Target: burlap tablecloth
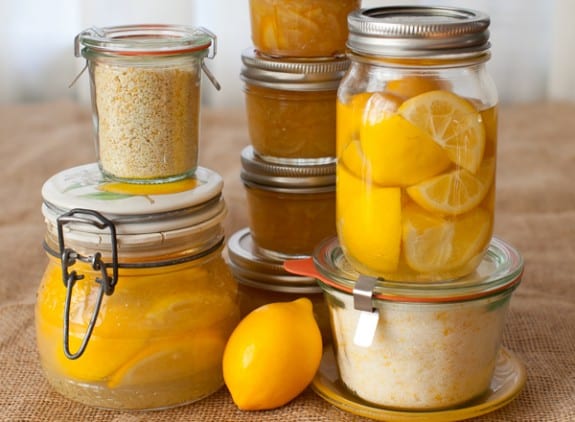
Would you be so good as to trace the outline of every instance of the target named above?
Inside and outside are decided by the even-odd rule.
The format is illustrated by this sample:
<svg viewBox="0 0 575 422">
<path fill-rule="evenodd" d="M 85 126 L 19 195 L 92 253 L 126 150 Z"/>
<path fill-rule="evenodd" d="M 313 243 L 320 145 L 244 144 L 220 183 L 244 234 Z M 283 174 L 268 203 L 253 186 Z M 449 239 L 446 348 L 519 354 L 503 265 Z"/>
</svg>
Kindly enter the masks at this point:
<svg viewBox="0 0 575 422">
<path fill-rule="evenodd" d="M 514 351 L 527 368 L 528 376 L 526 386 L 518 397 L 506 407 L 481 417 L 477 421 L 575 421 L 575 135 L 575 105 L 563 103 L 502 106 L 500 117 L 500 132 L 495 234 L 515 246 L 524 256 L 526 264 L 523 282 L 513 296 L 503 345 Z M 43 104 L 0 107 L 0 195 L 0 421 L 273 421 L 356 421 L 365 420 L 335 408 L 308 390 L 288 405 L 277 410 L 261 412 L 241 412 L 234 406 L 225 388 L 204 400 L 184 407 L 154 412 L 120 412 L 95 409 L 66 400 L 52 390 L 42 376 L 35 344 L 33 307 L 37 287 L 46 262 L 41 246 L 44 229 L 40 208 L 41 202 L 40 187 L 53 174 L 70 167 L 95 160 L 89 112 L 68 100 Z M 224 193 L 230 210 L 226 228 L 229 234 L 247 224 L 244 193 L 239 178 L 239 151 L 249 143 L 243 110 L 203 110 L 200 163 L 219 172 L 225 179 Z"/>
</svg>

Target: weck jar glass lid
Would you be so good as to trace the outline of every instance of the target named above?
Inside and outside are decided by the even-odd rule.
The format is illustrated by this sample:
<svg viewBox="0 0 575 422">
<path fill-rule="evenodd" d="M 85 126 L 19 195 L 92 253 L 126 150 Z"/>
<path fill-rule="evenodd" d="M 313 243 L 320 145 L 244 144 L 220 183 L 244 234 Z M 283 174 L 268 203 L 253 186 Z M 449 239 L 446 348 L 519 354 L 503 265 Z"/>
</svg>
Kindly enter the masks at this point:
<svg viewBox="0 0 575 422">
<path fill-rule="evenodd" d="M 372 299 L 396 302 L 410 302 L 433 303 L 452 302 L 472 300 L 492 295 L 515 287 L 520 283 L 524 265 L 522 257 L 515 248 L 501 239 L 493 238 L 481 263 L 475 272 L 459 279 L 436 282 L 387 281 L 382 279 L 374 279 L 371 294 Z M 336 237 L 327 239 L 318 245 L 312 257 L 308 260 L 299 260 L 287 261 L 284 265 L 287 270 L 294 273 L 317 277 L 323 283 L 342 292 L 353 294 L 359 280 L 366 277 L 357 272 L 346 259 Z"/>
</svg>

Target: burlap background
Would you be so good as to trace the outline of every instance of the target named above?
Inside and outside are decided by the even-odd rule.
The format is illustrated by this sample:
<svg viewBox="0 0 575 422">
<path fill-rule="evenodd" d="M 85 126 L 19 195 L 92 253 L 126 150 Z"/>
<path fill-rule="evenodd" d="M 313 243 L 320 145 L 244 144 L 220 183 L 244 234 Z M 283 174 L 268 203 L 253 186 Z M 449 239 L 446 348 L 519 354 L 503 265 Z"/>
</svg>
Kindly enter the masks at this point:
<svg viewBox="0 0 575 422">
<path fill-rule="evenodd" d="M 477 419 L 481 421 L 575 421 L 575 135 L 575 105 L 554 103 L 501 107 L 500 126 L 496 235 L 511 243 L 524 255 L 526 266 L 523 282 L 513 297 L 504 340 L 504 345 L 516 353 L 528 369 L 528 382 L 519 397 L 506 407 Z M 340 411 L 308 391 L 287 406 L 273 411 L 250 413 L 236 410 L 225 388 L 206 399 L 191 405 L 166 411 L 139 413 L 98 410 L 68 401 L 54 392 L 43 378 L 38 362 L 33 324 L 33 306 L 37 286 L 46 261 L 40 245 L 44 230 L 40 209 L 40 187 L 47 178 L 58 171 L 94 160 L 89 112 L 67 101 L 44 104 L 0 107 L 0 202 L 0 421 L 111 421 L 120 422 L 153 421 L 359 421 L 363 419 Z M 203 110 L 201 164 L 221 173 L 225 181 L 225 195 L 231 212 L 227 222 L 228 233 L 246 225 L 245 198 L 239 179 L 239 151 L 248 141 L 244 112 L 240 110 Z"/>
</svg>

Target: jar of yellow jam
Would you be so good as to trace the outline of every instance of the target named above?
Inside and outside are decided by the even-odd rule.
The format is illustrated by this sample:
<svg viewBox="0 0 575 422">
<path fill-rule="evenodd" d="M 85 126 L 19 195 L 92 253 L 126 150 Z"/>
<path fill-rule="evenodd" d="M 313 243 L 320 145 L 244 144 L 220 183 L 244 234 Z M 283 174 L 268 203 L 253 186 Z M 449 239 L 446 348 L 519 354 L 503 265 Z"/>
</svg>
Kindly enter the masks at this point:
<svg viewBox="0 0 575 422">
<path fill-rule="evenodd" d="M 204 63 L 206 58 L 214 58 L 216 51 L 216 37 L 206 29 L 175 25 L 125 25 L 119 26 L 86 29 L 77 35 L 75 40 L 76 56 L 85 57 L 90 76 L 95 141 L 100 169 L 109 177 L 133 183 L 157 183 L 174 181 L 193 175 L 198 163 L 198 151 L 201 72 L 205 72 L 215 82 Z"/>
<path fill-rule="evenodd" d="M 349 42 L 351 65 L 338 90 L 337 111 L 337 229 L 342 248 L 349 262 L 361 273 L 391 280 L 431 281 L 455 279 L 473 273 L 486 251 L 493 233 L 497 131 L 497 91 L 485 65 L 490 56 L 489 16 L 477 11 L 457 8 L 456 7 L 383 7 L 354 11 L 349 16 Z"/>
<path fill-rule="evenodd" d="M 332 56 L 344 53 L 348 32 L 346 21 L 348 13 L 355 9 L 360 7 L 360 0 L 250 0 L 249 4 L 252 40 L 256 48 L 263 53 L 274 56 L 312 57 L 316 56 Z"/>
<path fill-rule="evenodd" d="M 281 165 L 265 161 L 256 156 L 252 147 L 248 146 L 243 149 L 241 154 L 242 170 L 240 175 L 246 191 L 249 225 L 255 246 L 263 255 L 280 259 L 290 257 L 310 255 L 317 243 L 335 233 L 335 163 L 330 163 L 311 166 Z"/>
<path fill-rule="evenodd" d="M 335 159 L 336 135 L 336 97 L 338 86 L 349 64 L 347 58 L 301 59 L 286 58 L 274 59 L 265 57 L 251 49 L 246 49 L 242 54 L 242 65 L 241 76 L 244 83 L 245 102 L 250 140 L 255 152 L 265 160 L 280 163 L 316 164 Z"/>
<path fill-rule="evenodd" d="M 239 321 L 236 283 L 222 256 L 224 241 L 222 223 L 226 214 L 226 207 L 221 196 L 222 178 L 212 171 L 199 167 L 194 178 L 160 185 L 140 185 L 119 183 L 104 178 L 95 163 L 62 171 L 47 180 L 42 189 L 44 203 L 42 209 L 47 227 L 44 242 L 48 263 L 38 291 L 36 309 L 36 333 L 38 350 L 45 376 L 55 390 L 68 398 L 91 406 L 115 409 L 155 409 L 176 406 L 202 399 L 223 387 L 221 360 L 227 339 Z"/>
<path fill-rule="evenodd" d="M 322 291 L 315 278 L 296 275 L 287 272 L 283 267 L 283 261 L 262 255 L 255 246 L 249 228 L 243 228 L 233 234 L 229 238 L 225 252 L 228 264 L 238 284 L 240 311 L 242 317 L 259 307 L 269 303 L 282 302 L 290 302 L 302 297 L 306 297 L 312 302 L 314 315 L 320 329 L 324 343 L 329 342 L 331 338 L 331 331 L 327 306 Z"/>
</svg>

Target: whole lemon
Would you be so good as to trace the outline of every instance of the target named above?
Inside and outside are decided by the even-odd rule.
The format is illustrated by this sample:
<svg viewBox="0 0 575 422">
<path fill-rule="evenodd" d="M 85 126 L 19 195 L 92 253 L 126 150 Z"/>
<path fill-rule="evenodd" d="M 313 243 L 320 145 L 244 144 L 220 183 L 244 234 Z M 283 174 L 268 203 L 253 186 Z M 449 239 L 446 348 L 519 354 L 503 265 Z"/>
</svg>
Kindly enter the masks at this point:
<svg viewBox="0 0 575 422">
<path fill-rule="evenodd" d="M 320 364 L 322 353 L 322 338 L 313 314 L 311 301 L 305 297 L 291 302 L 277 302 L 264 305 L 246 315 L 232 333 L 226 345 L 223 357 L 223 374 L 225 383 L 235 404 L 242 410 L 260 410 L 277 408 L 287 403 L 299 395 L 311 382 Z"/>
</svg>

